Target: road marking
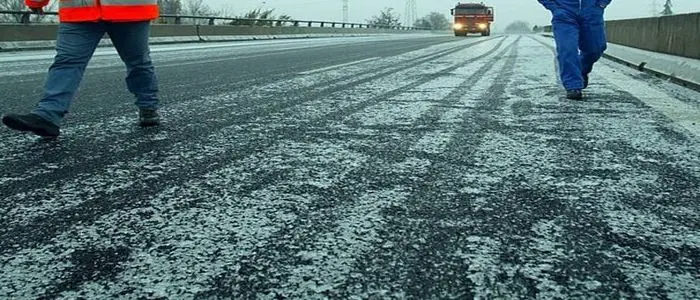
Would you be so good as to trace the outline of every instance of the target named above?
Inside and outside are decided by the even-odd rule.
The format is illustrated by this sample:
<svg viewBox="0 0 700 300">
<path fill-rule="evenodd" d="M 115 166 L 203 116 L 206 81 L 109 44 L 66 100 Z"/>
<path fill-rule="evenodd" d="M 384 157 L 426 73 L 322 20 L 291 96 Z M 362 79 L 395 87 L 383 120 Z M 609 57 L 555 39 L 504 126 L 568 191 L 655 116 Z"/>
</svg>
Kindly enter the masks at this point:
<svg viewBox="0 0 700 300">
<path fill-rule="evenodd" d="M 374 57 L 362 60 L 347 63 L 321 68 L 307 71 L 298 73 L 300 75 L 307 75 L 321 72 L 329 70 L 358 64 L 378 59 L 381 57 Z"/>
</svg>

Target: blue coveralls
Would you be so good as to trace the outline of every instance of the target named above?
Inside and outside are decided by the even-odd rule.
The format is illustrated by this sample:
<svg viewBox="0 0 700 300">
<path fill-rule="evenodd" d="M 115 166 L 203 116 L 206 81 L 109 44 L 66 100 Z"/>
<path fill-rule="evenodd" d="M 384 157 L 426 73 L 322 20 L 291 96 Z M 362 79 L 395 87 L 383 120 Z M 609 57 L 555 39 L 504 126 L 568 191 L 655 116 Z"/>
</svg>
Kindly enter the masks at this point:
<svg viewBox="0 0 700 300">
<path fill-rule="evenodd" d="M 567 90 L 584 89 L 584 77 L 592 71 L 594 63 L 598 61 L 607 47 L 603 14 L 605 7 L 610 4 L 611 0 L 537 0 L 544 6 L 553 13 L 552 23 L 557 49 L 557 55 L 562 83 Z"/>
</svg>

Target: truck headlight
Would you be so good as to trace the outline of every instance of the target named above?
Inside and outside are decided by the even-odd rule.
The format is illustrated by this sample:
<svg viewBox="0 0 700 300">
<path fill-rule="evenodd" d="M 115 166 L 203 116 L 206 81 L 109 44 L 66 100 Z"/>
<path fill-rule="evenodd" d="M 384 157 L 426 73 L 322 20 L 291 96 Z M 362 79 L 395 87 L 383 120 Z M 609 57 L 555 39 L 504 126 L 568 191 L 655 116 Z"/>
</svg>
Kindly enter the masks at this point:
<svg viewBox="0 0 700 300">
<path fill-rule="evenodd" d="M 455 23 L 453 26 L 453 29 L 459 30 L 463 29 L 463 25 L 459 23 Z"/>
<path fill-rule="evenodd" d="M 479 29 L 483 29 L 482 30 L 487 28 L 487 24 L 486 24 L 481 23 L 477 25 Z"/>
</svg>

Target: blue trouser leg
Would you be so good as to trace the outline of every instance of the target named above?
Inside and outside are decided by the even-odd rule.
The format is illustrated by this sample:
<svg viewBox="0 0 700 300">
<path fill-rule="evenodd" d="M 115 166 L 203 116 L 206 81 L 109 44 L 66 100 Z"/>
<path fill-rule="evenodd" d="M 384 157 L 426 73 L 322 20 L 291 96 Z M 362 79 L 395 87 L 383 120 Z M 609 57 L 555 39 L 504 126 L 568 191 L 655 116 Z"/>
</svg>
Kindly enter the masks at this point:
<svg viewBox="0 0 700 300">
<path fill-rule="evenodd" d="M 603 17 L 603 9 L 598 7 L 590 7 L 585 15 L 581 26 L 579 47 L 581 51 L 580 58 L 581 66 L 583 75 L 588 74 L 592 71 L 594 63 L 598 61 L 607 48 L 607 45 L 605 29 Z"/>
<path fill-rule="evenodd" d="M 103 23 L 86 22 L 88 23 L 60 23 L 58 32 L 56 48 L 57 53 L 48 73 L 44 86 L 44 95 L 37 108 L 32 112 L 57 125 L 58 125 L 67 112 L 82 79 L 85 69 L 105 31 Z"/>
<path fill-rule="evenodd" d="M 557 51 L 557 57 L 559 65 L 561 81 L 567 90 L 578 89 L 583 89 L 583 79 L 581 67 L 581 62 L 579 56 L 579 42 L 580 32 L 579 19 L 578 15 L 565 9 L 557 9 L 554 13 L 552 22 Z"/>
<path fill-rule="evenodd" d="M 154 67 L 150 55 L 150 51 L 148 42 L 150 33 L 150 22 L 129 22 L 125 23 L 107 23 L 107 31 L 116 49 L 127 68 L 127 72 L 126 81 L 129 91 L 136 96 L 136 106 L 140 108 L 154 109 L 158 109 L 158 82 Z"/>
</svg>

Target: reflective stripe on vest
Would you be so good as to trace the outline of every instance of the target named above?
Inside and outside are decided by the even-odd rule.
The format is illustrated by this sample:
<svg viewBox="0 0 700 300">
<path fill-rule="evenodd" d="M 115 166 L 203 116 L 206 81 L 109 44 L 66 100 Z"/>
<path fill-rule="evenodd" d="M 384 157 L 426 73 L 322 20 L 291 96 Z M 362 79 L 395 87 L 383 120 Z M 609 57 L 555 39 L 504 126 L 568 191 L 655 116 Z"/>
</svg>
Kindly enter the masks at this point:
<svg viewBox="0 0 700 300">
<path fill-rule="evenodd" d="M 157 0 L 59 0 L 59 18 L 61 22 L 79 22 L 103 20 L 108 21 L 144 21 L 156 19 L 159 14 L 159 8 L 157 4 Z"/>
<path fill-rule="evenodd" d="M 59 8 L 77 8 L 92 7 L 96 7 L 97 5 L 97 0 L 60 0 L 59 3 Z"/>
<path fill-rule="evenodd" d="M 102 0 L 101 4 L 105 6 L 129 6 L 152 5 L 157 5 L 157 0 Z M 91 7 L 97 6 L 97 0 L 59 0 L 59 6 L 65 8 Z"/>
<path fill-rule="evenodd" d="M 152 5 L 157 5 L 157 0 L 101 0 L 101 4 L 104 6 L 131 6 Z"/>
</svg>

